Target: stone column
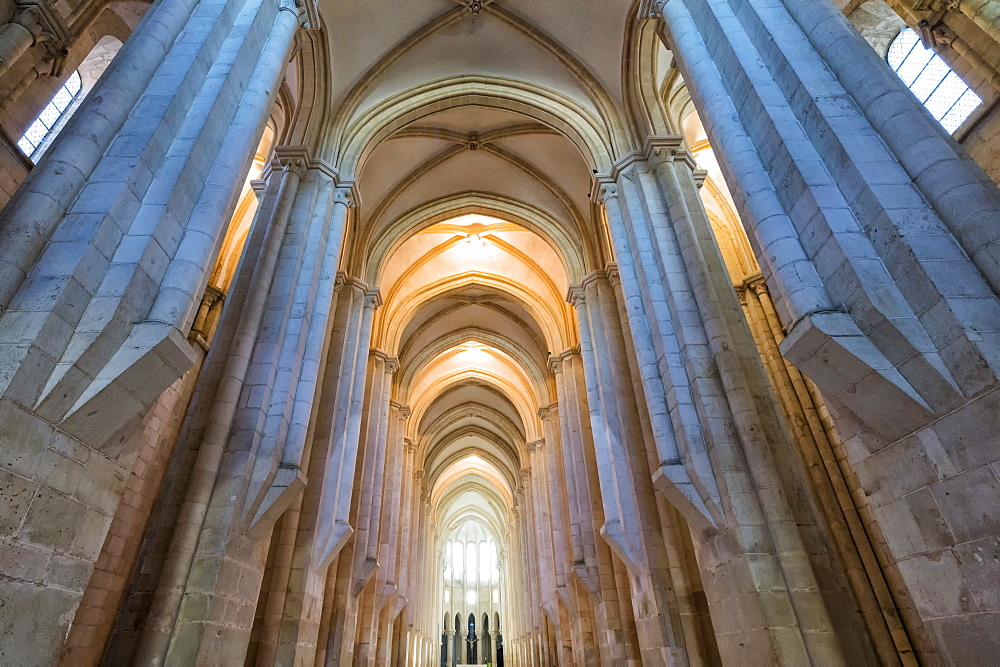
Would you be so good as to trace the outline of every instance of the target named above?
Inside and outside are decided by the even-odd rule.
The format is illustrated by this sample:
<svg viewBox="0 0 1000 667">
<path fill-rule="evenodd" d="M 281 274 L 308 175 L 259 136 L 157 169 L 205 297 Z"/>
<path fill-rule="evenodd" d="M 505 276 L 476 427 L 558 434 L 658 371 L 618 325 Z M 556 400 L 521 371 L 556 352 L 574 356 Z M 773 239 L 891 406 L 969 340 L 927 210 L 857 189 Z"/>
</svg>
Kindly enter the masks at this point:
<svg viewBox="0 0 1000 667">
<path fill-rule="evenodd" d="M 279 661 L 312 661 L 316 651 L 321 617 L 327 591 L 328 569 L 354 531 L 350 524 L 350 489 L 354 488 L 362 418 L 362 400 L 365 390 L 373 315 L 379 301 L 378 293 L 359 280 L 344 277 L 332 332 L 333 346 L 328 356 L 322 396 L 329 397 L 318 416 L 314 434 L 302 515 L 297 538 L 295 559 L 283 616 L 282 630 L 277 653 Z"/>
<path fill-rule="evenodd" d="M 538 414 L 542 421 L 545 438 L 544 458 L 541 462 L 546 475 L 548 506 L 550 511 L 554 561 L 556 608 L 559 615 L 560 640 L 560 652 L 571 647 L 577 647 L 576 657 L 569 653 L 565 655 L 560 654 L 560 662 L 576 662 L 580 665 L 588 644 L 593 649 L 593 637 L 589 636 L 586 642 L 583 637 L 582 629 L 577 622 L 575 594 L 567 584 L 567 572 L 571 556 L 567 538 L 566 484 L 562 476 L 563 468 L 559 431 L 557 403 L 539 410 Z"/>
<path fill-rule="evenodd" d="M 173 630 L 188 574 L 191 568 L 200 532 L 206 516 L 232 424 L 235 417 L 261 322 L 264 316 L 270 284 L 276 268 L 278 255 L 293 202 L 298 190 L 304 165 L 296 159 L 283 164 L 271 177 L 277 188 L 272 219 L 260 217 L 265 223 L 253 231 L 258 238 L 266 228 L 266 235 L 258 248 L 259 260 L 246 284 L 237 286 L 236 292 L 246 296 L 233 331 L 208 361 L 208 365 L 225 365 L 210 402 L 202 440 L 187 491 L 184 509 L 177 520 L 173 538 L 155 601 L 149 613 L 138 655 L 140 660 L 157 661 L 163 659 Z M 220 360 L 225 351 L 229 354 Z"/>
<path fill-rule="evenodd" d="M 535 545 L 534 554 L 538 567 L 540 597 L 539 602 L 543 613 L 554 625 L 558 625 L 558 601 L 555 595 L 556 588 L 555 567 L 554 561 L 556 557 L 553 547 L 552 525 L 548 507 L 548 497 L 546 491 L 547 476 L 543 462 L 545 440 L 540 440 L 526 445 L 533 473 L 530 479 L 530 493 L 525 493 L 530 503 L 531 525 Z"/>
<path fill-rule="evenodd" d="M 640 650 L 648 662 L 667 662 L 668 649 L 672 644 L 667 593 L 670 588 L 662 546 L 662 540 L 651 480 L 644 435 L 629 369 L 628 353 L 614 293 L 605 272 L 597 272 L 587 277 L 582 286 L 572 291 L 572 298 L 578 313 L 581 349 L 605 522 L 600 529 L 601 536 L 627 570 L 634 619 Z M 638 660 L 640 656 L 627 656 L 626 659 Z"/>
<path fill-rule="evenodd" d="M 891 661 L 900 651 L 896 646 L 909 647 L 910 643 L 871 542 L 838 460 L 843 454 L 835 451 L 832 443 L 838 440 L 838 434 L 822 423 L 817 405 L 800 372 L 781 357 L 778 347 L 785 337 L 762 278 L 758 276 L 742 286 L 738 293 L 780 403 L 809 476 L 816 501 L 830 527 L 831 535 L 851 587 L 876 647 L 884 660 Z"/>
<path fill-rule="evenodd" d="M 267 540 L 274 521 L 295 501 L 304 486 L 303 462 L 295 452 L 295 424 L 287 424 L 295 400 L 311 405 L 316 391 L 302 392 L 302 384 L 315 388 L 313 368 L 323 349 L 334 297 L 332 258 L 338 257 L 343 227 L 330 224 L 337 219 L 333 183 L 323 169 L 309 169 L 300 176 L 289 169 L 270 187 L 257 222 L 273 215 L 269 238 L 260 243 L 261 226 L 256 224 L 247 248 L 247 258 L 259 253 L 257 263 L 245 260 L 234 287 L 233 308 L 227 313 L 218 344 L 213 347 L 189 421 L 188 438 L 201 441 L 183 509 L 178 521 L 154 606 L 148 615 L 140 656 L 174 655 L 210 655 L 223 633 L 201 634 L 214 605 L 253 611 L 258 593 L 248 591 L 250 581 L 261 582 Z M 227 646 L 240 645 L 242 631 L 213 616 L 211 620 L 225 628 Z M 282 456 L 298 464 L 289 476 L 280 475 Z M 233 580 L 244 580 L 243 593 L 234 596 L 230 587 Z M 204 530 L 225 538 L 210 542 L 200 538 Z M 293 158 L 288 163 L 305 170 L 306 158 Z M 295 318 L 310 317 L 312 321 L 295 325 Z M 195 599 L 205 603 L 204 608 L 190 607 Z M 318 329 L 324 333 L 318 340 L 312 334 Z M 314 304 L 311 314 L 305 304 Z"/>
<path fill-rule="evenodd" d="M 987 566 L 965 555 L 998 536 L 997 509 L 983 502 L 997 485 L 991 466 L 1000 456 L 1000 427 L 991 417 L 1000 401 L 1000 347 L 994 333 L 1000 325 L 1000 228 L 990 222 L 1000 213 L 1000 193 L 968 156 L 956 145 L 830 3 L 777 2 L 767 7 L 684 0 L 662 5 L 670 43 L 749 232 L 779 316 L 790 327 L 780 351 L 826 395 L 846 441 L 856 437 L 848 458 L 888 544 L 884 556 L 903 582 L 893 595 L 899 601 L 913 600 L 916 619 L 907 629 L 919 655 L 928 661 L 961 661 L 966 645 L 993 642 L 992 619 L 1000 610 L 997 600 L 978 599 L 974 610 L 926 590 L 926 581 L 948 581 L 949 591 L 976 591 Z M 931 541 L 912 541 L 905 526 L 922 525 L 931 502 L 949 529 Z M 926 461 L 921 475 L 900 477 L 885 471 L 911 468 L 912 460 Z M 977 424 L 975 451 L 970 450 L 968 424 Z"/>
<path fill-rule="evenodd" d="M 399 535 L 395 555 L 397 563 L 399 594 L 404 604 L 404 613 L 408 624 L 413 623 L 414 611 L 412 603 L 415 597 L 416 580 L 419 580 L 420 574 L 411 570 L 411 566 L 416 564 L 412 557 L 414 544 L 417 538 L 416 528 L 419 523 L 416 512 L 420 505 L 417 490 L 420 484 L 416 480 L 417 473 L 415 469 L 416 447 L 405 435 L 406 431 L 405 424 L 409 416 L 409 408 L 405 407 L 400 410 L 401 423 L 399 436 L 402 440 L 403 454 L 402 492 L 400 504 Z"/>
<path fill-rule="evenodd" d="M 724 661 L 731 652 L 745 650 L 748 641 L 733 642 L 736 635 L 758 634 L 758 650 L 788 656 L 822 655 L 833 664 L 844 659 L 842 648 L 830 641 L 833 625 L 821 602 L 827 594 L 831 604 L 840 594 L 821 590 L 812 567 L 828 567 L 825 557 L 814 556 L 826 549 L 811 530 L 804 534 L 812 541 L 806 546 L 799 526 L 813 526 L 817 520 L 808 504 L 787 502 L 784 493 L 798 498 L 804 491 L 798 467 L 777 467 L 774 456 L 791 456 L 792 446 L 781 428 L 753 340 L 742 319 L 696 188 L 690 165 L 678 152 L 675 160 L 650 149 L 655 168 L 623 167 L 616 186 L 622 193 L 608 207 L 608 220 L 616 246 L 623 288 L 637 297 L 626 301 L 630 321 L 646 311 L 658 329 L 649 344 L 662 355 L 675 400 L 692 401 L 706 430 L 675 430 L 689 455 L 683 464 L 706 496 L 709 513 L 677 500 L 678 490 L 665 495 L 694 527 L 703 579 L 709 596 L 739 595 L 769 618 L 787 614 L 795 609 L 819 611 L 798 613 L 795 633 L 775 634 L 773 622 L 746 624 L 743 618 L 727 629 L 714 626 Z M 728 567 L 748 570 L 768 567 L 784 589 L 771 585 L 765 590 L 731 589 L 732 582 L 721 580 L 705 546 L 719 539 L 711 526 L 722 518 L 712 506 L 724 507 L 730 525 L 718 531 L 723 534 L 742 525 L 762 525 L 783 544 L 781 548 L 766 546 L 754 539 L 746 545 L 746 555 L 728 559 Z M 738 494 L 727 488 L 719 497 L 711 482 L 725 475 L 743 475 L 751 484 Z M 836 618 L 845 637 L 857 632 L 862 638 L 851 647 L 865 655 L 870 649 L 863 631 L 854 624 L 849 613 Z M 696 455 L 724 445 L 736 446 L 741 455 L 724 460 L 716 458 L 706 469 Z M 684 422 L 684 413 L 671 406 L 672 428 Z M 853 605 L 850 599 L 837 601 L 838 610 Z M 797 576 L 784 580 L 793 566 Z M 764 560 L 757 557 L 761 552 L 772 554 Z M 782 490 L 774 499 L 771 489 Z M 712 359 L 709 365 L 695 359 Z"/>
<path fill-rule="evenodd" d="M 409 414 L 409 409 L 392 401 L 390 408 L 386 460 L 383 485 L 384 493 L 377 549 L 380 566 L 373 589 L 369 591 L 373 600 L 371 636 L 372 653 L 375 664 L 387 666 L 392 650 L 391 644 L 394 639 L 394 628 L 401 606 L 399 602 L 397 547 L 403 510 L 401 499 L 403 490 L 405 449 L 403 436 L 406 418 Z"/>
<path fill-rule="evenodd" d="M 193 324 L 190 335 L 200 340 L 206 349 L 210 344 L 217 325 L 221 316 L 222 309 L 225 303 L 225 293 L 209 284 L 206 289 Z"/>
<path fill-rule="evenodd" d="M 383 504 L 379 548 L 379 562 L 385 564 L 380 570 L 373 594 L 375 598 L 375 612 L 380 615 L 373 640 L 377 647 L 376 664 L 388 666 L 394 651 L 392 644 L 396 635 L 395 626 L 403 622 L 401 613 L 407 601 L 403 594 L 404 585 L 403 565 L 411 559 L 412 555 L 405 547 L 401 548 L 408 513 L 412 510 L 408 494 L 412 479 L 412 460 L 414 447 L 405 438 L 406 421 L 410 413 L 409 408 L 395 403 L 390 403 L 390 427 L 387 446 L 390 450 L 386 467 L 387 490 L 387 502 Z"/>
<path fill-rule="evenodd" d="M 581 623 L 590 618 L 598 650 L 591 659 L 602 664 L 624 659 L 626 638 L 621 631 L 620 611 L 609 592 L 615 589 L 614 573 L 609 546 L 600 538 L 599 530 L 604 523 L 599 497 L 600 492 L 589 420 L 582 360 L 578 349 L 572 349 L 550 359 L 549 366 L 555 377 L 560 408 L 559 415 L 570 524 L 570 537 L 572 548 L 572 576 Z"/>
<path fill-rule="evenodd" d="M 190 368 L 198 356 L 186 338 L 247 167 L 267 118 L 299 23 L 299 11 L 274 0 L 168 0 L 151 9 L 137 32 L 0 215 L 0 341 L 0 422 L 12 428 L 10 450 L 19 454 L 7 474 L 16 476 L 12 487 L 46 499 L 7 523 L 20 529 L 3 535 L 12 554 L 38 549 L 59 561 L 69 555 L 76 571 L 89 569 L 98 552 L 85 545 L 103 541 L 132 462 L 120 456 L 124 438 L 161 394 Z M 58 583 L 56 570 L 27 586 L 11 582 L 11 598 L 21 600 L 18 613 L 39 622 L 30 657 L 21 658 L 26 647 L 0 639 L 0 651 L 13 662 L 55 660 L 80 598 Z M 47 479 L 34 468 L 52 447 L 86 461 L 86 490 L 71 499 L 59 478 Z M 51 537 L 53 524 L 58 521 L 58 538 Z M 193 63 L 212 62 L 211 70 Z M 15 38 L 6 53 L 17 51 Z"/>
<path fill-rule="evenodd" d="M 358 611 L 355 620 L 358 638 L 355 660 L 357 664 L 370 664 L 375 658 L 378 624 L 378 605 L 376 597 L 381 597 L 382 591 L 372 590 L 372 586 L 382 580 L 382 571 L 387 563 L 379 560 L 382 507 L 388 500 L 383 494 L 384 482 L 388 472 L 387 461 L 392 462 L 391 448 L 397 453 L 396 442 L 387 442 L 388 423 L 393 422 L 393 431 L 398 425 L 398 416 L 390 401 L 392 374 L 398 366 L 398 362 L 381 351 L 373 350 L 370 362 L 371 379 L 368 383 L 370 394 L 366 396 L 365 435 L 363 447 L 364 461 L 359 488 L 357 530 L 354 537 L 353 595 L 357 600 Z"/>
</svg>

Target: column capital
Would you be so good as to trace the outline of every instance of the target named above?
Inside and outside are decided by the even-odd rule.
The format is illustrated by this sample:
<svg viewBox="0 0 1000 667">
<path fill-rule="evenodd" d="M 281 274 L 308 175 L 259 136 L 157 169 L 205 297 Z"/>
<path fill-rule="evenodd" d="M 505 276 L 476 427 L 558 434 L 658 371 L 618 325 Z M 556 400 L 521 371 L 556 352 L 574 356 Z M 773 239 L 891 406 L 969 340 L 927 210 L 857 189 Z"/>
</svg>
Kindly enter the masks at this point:
<svg viewBox="0 0 1000 667">
<path fill-rule="evenodd" d="M 586 304 L 586 298 L 583 286 L 581 285 L 570 285 L 567 292 L 566 301 L 575 307 L 580 307 Z"/>
<path fill-rule="evenodd" d="M 544 448 L 545 443 L 544 439 L 540 439 L 527 443 L 526 444 L 526 448 L 529 453 L 540 453 Z"/>
<path fill-rule="evenodd" d="M 663 9 L 667 2 L 667 0 L 649 0 L 643 3 L 645 6 L 641 8 L 639 14 L 640 18 L 644 17 L 650 19 L 662 19 Z"/>
<path fill-rule="evenodd" d="M 540 407 L 537 412 L 538 416 L 543 422 L 551 420 L 555 418 L 555 415 L 558 411 L 558 403 L 555 402 L 547 406 Z M 552 359 L 550 356 L 550 364 L 552 363 Z"/>
<path fill-rule="evenodd" d="M 264 191 L 266 187 L 266 180 L 260 179 L 250 180 L 250 187 L 259 203 L 263 195 Z"/>
<path fill-rule="evenodd" d="M 355 208 L 357 199 L 355 189 L 353 186 L 338 186 L 334 192 L 334 203 L 343 205 L 350 209 Z"/>
<path fill-rule="evenodd" d="M 311 160 L 308 148 L 304 146 L 292 145 L 275 146 L 271 168 L 272 172 L 277 171 L 286 172 L 293 172 L 300 177 L 302 176 L 308 167 Z"/>
<path fill-rule="evenodd" d="M 11 23 L 15 23 L 23 27 L 30 33 L 33 40 L 32 44 L 44 43 L 49 54 L 58 61 L 53 68 L 53 74 L 58 75 L 61 71 L 62 60 L 66 54 L 65 50 L 71 42 L 71 35 L 62 17 L 49 3 L 36 0 L 19 0 L 14 3 L 15 8 Z"/>
<path fill-rule="evenodd" d="M 750 289 L 751 289 L 759 296 L 768 292 L 768 289 L 765 281 L 762 275 L 757 274 L 747 279 L 744 284 Z"/>
<path fill-rule="evenodd" d="M 300 26 L 307 30 L 319 29 L 320 23 L 318 8 L 313 0 L 280 0 L 279 11 L 286 11 L 294 13 L 297 17 Z"/>
<path fill-rule="evenodd" d="M 580 350 L 578 346 L 574 346 L 565 350 L 558 354 L 550 356 L 548 360 L 548 364 L 549 368 L 552 372 L 557 374 L 562 372 L 562 365 L 569 357 L 580 354 Z"/>
<path fill-rule="evenodd" d="M 596 203 L 606 206 L 610 200 L 618 198 L 619 193 L 617 185 L 614 181 L 610 181 L 606 182 L 598 182 L 596 185 Z"/>
<path fill-rule="evenodd" d="M 619 270 L 617 264 L 612 262 L 607 264 L 605 268 L 605 273 L 610 284 L 613 288 L 619 286 L 621 281 Z"/>
<path fill-rule="evenodd" d="M 366 290 L 364 298 L 364 307 L 376 310 L 382 305 L 382 298 L 379 288 Z"/>
<path fill-rule="evenodd" d="M 370 355 L 382 361 L 384 366 L 384 372 L 385 372 L 391 375 L 398 369 L 398 359 L 395 357 L 383 351 L 376 348 L 370 348 Z"/>
<path fill-rule="evenodd" d="M 748 304 L 748 299 L 747 294 L 749 287 L 745 284 L 737 285 L 735 287 L 735 291 L 741 306 L 746 307 Z"/>
<path fill-rule="evenodd" d="M 561 355 L 557 356 L 553 355 L 548 358 L 547 363 L 548 369 L 554 374 L 560 374 L 562 371 L 562 363 L 563 359 Z"/>
<path fill-rule="evenodd" d="M 364 307 L 376 310 L 382 305 L 382 300 L 380 290 L 376 288 L 372 288 L 364 281 L 356 277 L 350 276 L 343 272 L 338 272 L 338 276 L 336 280 L 340 283 L 340 289 L 347 287 L 357 290 L 361 292 L 364 300 Z"/>
</svg>

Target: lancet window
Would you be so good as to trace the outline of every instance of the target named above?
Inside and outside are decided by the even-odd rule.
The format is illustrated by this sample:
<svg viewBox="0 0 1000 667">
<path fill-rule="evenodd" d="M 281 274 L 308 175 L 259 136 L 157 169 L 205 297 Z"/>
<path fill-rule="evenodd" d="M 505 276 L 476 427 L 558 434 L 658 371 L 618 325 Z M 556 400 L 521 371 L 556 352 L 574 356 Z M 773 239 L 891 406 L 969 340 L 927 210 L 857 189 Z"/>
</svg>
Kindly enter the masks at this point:
<svg viewBox="0 0 1000 667">
<path fill-rule="evenodd" d="M 41 153 L 51 137 L 55 135 L 67 119 L 74 104 L 81 96 L 83 88 L 82 79 L 79 71 L 74 71 L 65 82 L 35 120 L 28 128 L 18 142 L 18 146 L 30 159 L 35 160 Z"/>
<path fill-rule="evenodd" d="M 886 58 L 888 63 L 911 91 L 941 124 L 950 132 L 955 132 L 965 120 L 982 102 L 981 98 L 965 84 L 951 68 L 932 50 L 924 48 L 918 33 L 910 28 L 904 28 L 890 44 Z"/>
</svg>

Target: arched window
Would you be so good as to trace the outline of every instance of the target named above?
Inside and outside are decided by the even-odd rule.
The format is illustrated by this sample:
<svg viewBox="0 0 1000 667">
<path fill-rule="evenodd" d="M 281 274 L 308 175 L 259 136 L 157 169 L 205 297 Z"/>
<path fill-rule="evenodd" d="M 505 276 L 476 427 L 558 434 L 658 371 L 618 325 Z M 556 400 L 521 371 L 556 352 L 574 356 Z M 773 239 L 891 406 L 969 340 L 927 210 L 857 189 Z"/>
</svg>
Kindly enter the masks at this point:
<svg viewBox="0 0 1000 667">
<path fill-rule="evenodd" d="M 464 545 L 460 542 L 452 542 L 453 556 L 453 560 L 452 564 L 454 569 L 455 581 L 460 583 L 463 579 L 464 563 Z"/>
<path fill-rule="evenodd" d="M 925 49 L 917 32 L 905 27 L 890 44 L 886 58 L 888 63 L 900 78 L 948 132 L 955 132 L 982 101 L 933 50 Z"/>
<path fill-rule="evenodd" d="M 81 94 L 82 88 L 82 80 L 79 71 L 74 71 L 52 99 L 46 106 L 17 143 L 20 149 L 33 161 L 40 155 L 42 148 L 47 144 L 47 140 L 59 130 L 73 104 Z"/>
<path fill-rule="evenodd" d="M 477 554 L 476 545 L 473 541 L 466 544 L 466 573 L 468 585 L 476 585 L 477 569 L 477 562 L 476 558 Z"/>
<path fill-rule="evenodd" d="M 490 580 L 490 576 L 491 560 L 486 541 L 479 541 L 479 555 L 478 559 L 479 567 L 479 584 L 482 585 L 488 584 Z"/>
</svg>

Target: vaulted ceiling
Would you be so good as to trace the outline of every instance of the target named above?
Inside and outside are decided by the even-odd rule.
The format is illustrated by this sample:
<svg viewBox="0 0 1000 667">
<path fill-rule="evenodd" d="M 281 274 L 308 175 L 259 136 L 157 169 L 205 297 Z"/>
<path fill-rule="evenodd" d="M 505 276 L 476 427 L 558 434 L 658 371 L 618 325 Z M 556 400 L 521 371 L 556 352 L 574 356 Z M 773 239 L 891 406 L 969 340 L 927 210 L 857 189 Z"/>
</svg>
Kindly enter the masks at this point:
<svg viewBox="0 0 1000 667">
<path fill-rule="evenodd" d="M 607 261 L 603 218 L 591 199 L 593 174 L 604 169 L 630 144 L 623 120 L 625 45 L 638 5 L 631 0 L 395 0 L 320 0 L 321 15 L 330 33 L 331 107 L 338 110 L 327 131 L 340 174 L 353 178 L 359 197 L 346 250 L 348 266 L 381 292 L 383 303 L 375 318 L 372 346 L 399 358 L 392 398 L 411 409 L 406 435 L 416 446 L 440 526 L 474 516 L 502 536 L 512 518 L 523 470 L 530 467 L 527 445 L 544 437 L 538 410 L 556 401 L 547 358 L 577 344 L 575 314 L 566 301 L 568 287 Z"/>
</svg>

